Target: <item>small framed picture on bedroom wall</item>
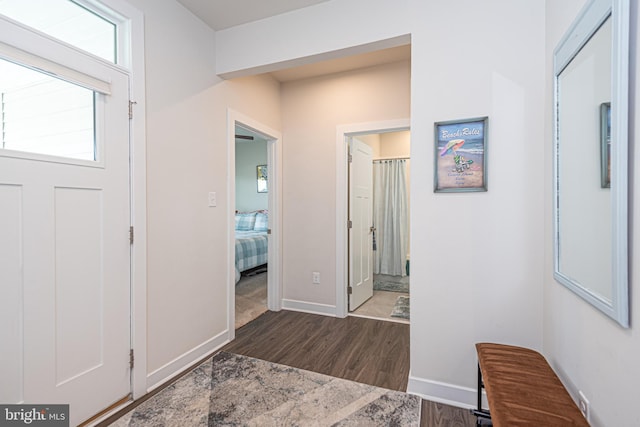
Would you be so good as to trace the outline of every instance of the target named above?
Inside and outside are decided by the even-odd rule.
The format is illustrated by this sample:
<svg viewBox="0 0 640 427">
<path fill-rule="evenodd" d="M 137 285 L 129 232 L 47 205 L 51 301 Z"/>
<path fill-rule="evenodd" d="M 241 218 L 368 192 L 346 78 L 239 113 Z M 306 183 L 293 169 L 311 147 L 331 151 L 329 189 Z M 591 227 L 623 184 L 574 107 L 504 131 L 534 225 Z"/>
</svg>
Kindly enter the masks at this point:
<svg viewBox="0 0 640 427">
<path fill-rule="evenodd" d="M 268 176 L 267 165 L 257 165 L 257 193 L 264 193 L 268 192 Z"/>
<path fill-rule="evenodd" d="M 488 127 L 488 116 L 469 119 L 435 122 L 435 145 L 434 192 L 468 192 L 487 191 L 486 158 Z"/>
</svg>

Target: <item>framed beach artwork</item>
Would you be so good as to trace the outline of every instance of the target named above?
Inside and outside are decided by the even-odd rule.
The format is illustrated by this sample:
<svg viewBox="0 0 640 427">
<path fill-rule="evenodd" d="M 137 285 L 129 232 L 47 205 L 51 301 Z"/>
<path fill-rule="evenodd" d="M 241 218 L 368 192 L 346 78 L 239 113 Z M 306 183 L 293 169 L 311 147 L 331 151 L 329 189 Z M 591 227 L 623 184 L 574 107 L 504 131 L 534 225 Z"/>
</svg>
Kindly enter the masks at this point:
<svg viewBox="0 0 640 427">
<path fill-rule="evenodd" d="M 434 192 L 468 192 L 487 191 L 486 163 L 488 127 L 488 116 L 470 119 L 435 122 L 435 163 Z"/>
<path fill-rule="evenodd" d="M 611 111 L 610 102 L 600 104 L 600 139 L 601 161 L 601 188 L 610 188 L 611 176 L 610 153 L 611 155 Z"/>
</svg>

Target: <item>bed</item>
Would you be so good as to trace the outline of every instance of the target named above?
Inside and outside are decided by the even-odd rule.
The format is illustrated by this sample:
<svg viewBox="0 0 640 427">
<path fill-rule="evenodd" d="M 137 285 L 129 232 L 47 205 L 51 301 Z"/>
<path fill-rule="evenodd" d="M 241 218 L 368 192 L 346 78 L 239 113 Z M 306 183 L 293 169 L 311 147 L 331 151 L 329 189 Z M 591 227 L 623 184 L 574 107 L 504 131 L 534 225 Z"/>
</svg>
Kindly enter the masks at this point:
<svg viewBox="0 0 640 427">
<path fill-rule="evenodd" d="M 236 271 L 235 278 L 236 284 L 240 280 L 241 274 L 244 272 L 267 264 L 268 260 L 268 216 L 266 211 L 257 211 L 255 212 L 248 212 L 236 213 L 235 226 L 235 267 Z"/>
</svg>

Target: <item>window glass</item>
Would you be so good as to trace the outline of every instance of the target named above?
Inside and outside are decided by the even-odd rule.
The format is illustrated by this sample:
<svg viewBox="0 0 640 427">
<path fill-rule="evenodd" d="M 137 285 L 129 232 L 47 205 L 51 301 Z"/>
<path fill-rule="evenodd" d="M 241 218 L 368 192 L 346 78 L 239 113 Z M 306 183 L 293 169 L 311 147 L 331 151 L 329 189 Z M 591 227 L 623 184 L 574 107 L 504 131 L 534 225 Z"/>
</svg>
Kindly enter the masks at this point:
<svg viewBox="0 0 640 427">
<path fill-rule="evenodd" d="M 95 139 L 95 93 L 90 90 L 13 63 L 0 59 L 1 141 L 1 148 L 12 150 L 87 160 L 96 160 Z"/>
<path fill-rule="evenodd" d="M 112 62 L 117 63 L 116 40 L 116 25 L 71 0 L 0 0 L 0 13 L 8 17 L 86 51 Z"/>
</svg>

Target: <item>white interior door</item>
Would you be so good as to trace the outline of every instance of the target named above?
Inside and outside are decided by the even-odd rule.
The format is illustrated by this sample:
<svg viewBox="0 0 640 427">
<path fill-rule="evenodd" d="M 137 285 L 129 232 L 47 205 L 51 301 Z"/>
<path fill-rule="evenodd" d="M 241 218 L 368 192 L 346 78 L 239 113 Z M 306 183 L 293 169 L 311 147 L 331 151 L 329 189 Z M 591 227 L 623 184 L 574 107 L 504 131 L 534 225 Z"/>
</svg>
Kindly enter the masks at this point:
<svg viewBox="0 0 640 427">
<path fill-rule="evenodd" d="M 350 289 L 349 302 L 349 310 L 352 311 L 373 296 L 373 253 L 372 212 L 373 179 L 372 160 L 372 148 L 355 138 L 351 138 L 350 145 L 350 151 L 351 157 L 349 179 L 349 212 L 352 227 L 349 232 L 349 285 Z"/>
<path fill-rule="evenodd" d="M 70 404 L 70 424 L 76 425 L 130 394 L 130 241 L 128 75 L 104 64 L 97 70 L 102 82 L 100 89 L 87 89 L 95 79 L 75 73 L 71 83 L 43 74 L 44 84 L 35 78 L 37 85 L 48 84 L 63 86 L 63 92 L 47 91 L 34 93 L 35 102 L 28 106 L 28 114 L 9 122 L 14 105 L 6 102 L 7 121 L 5 125 L 7 133 L 22 120 L 24 138 L 10 136 L 0 148 L 0 280 L 3 296 L 0 300 L 0 379 L 0 403 Z M 76 108 L 75 101 L 57 111 L 38 111 L 46 105 L 62 105 L 70 99 L 65 90 L 80 86 L 80 92 L 88 91 L 90 115 L 89 152 L 79 153 L 70 141 L 77 132 L 57 128 L 62 122 L 60 115 L 70 108 Z M 21 76 L 40 72 L 33 66 L 22 70 Z M 58 96 L 59 103 L 44 101 L 47 97 Z M 54 144 L 55 135 L 65 135 Z M 21 102 L 29 97 L 18 97 Z"/>
</svg>

